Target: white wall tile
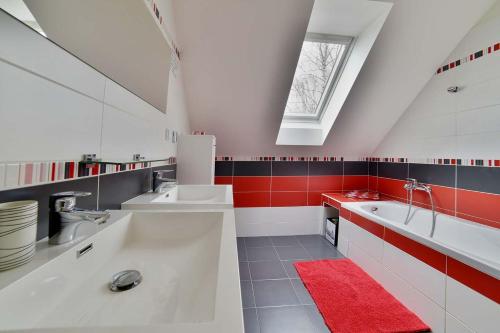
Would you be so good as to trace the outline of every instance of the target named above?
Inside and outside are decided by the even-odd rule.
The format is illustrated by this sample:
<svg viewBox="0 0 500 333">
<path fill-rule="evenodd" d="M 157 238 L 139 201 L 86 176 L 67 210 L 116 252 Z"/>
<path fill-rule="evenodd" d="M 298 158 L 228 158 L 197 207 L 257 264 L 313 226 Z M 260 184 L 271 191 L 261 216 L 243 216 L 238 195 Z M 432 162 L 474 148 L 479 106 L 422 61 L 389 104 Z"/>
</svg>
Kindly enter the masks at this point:
<svg viewBox="0 0 500 333">
<path fill-rule="evenodd" d="M 0 164 L 0 189 L 4 188 L 5 184 L 5 178 L 6 168 L 5 164 Z"/>
<path fill-rule="evenodd" d="M 357 245 L 349 241 L 348 258 L 355 262 L 359 266 L 375 280 L 382 284 L 383 282 L 383 268 L 382 264 L 371 256 Z"/>
<path fill-rule="evenodd" d="M 457 113 L 457 135 L 463 135 L 490 132 L 500 132 L 500 104 L 497 105 L 483 108 L 475 109 Z M 500 86 L 499 89 L 500 92 Z"/>
<path fill-rule="evenodd" d="M 17 162 L 16 164 L 7 164 L 6 166 L 5 179 L 5 187 L 9 188 L 10 187 L 14 187 L 19 185 L 19 172 L 20 166 Z"/>
<path fill-rule="evenodd" d="M 500 326 L 500 305 L 450 277 L 447 277 L 446 300 L 446 311 L 448 312 L 473 330 L 479 333 L 487 333 L 496 332 Z"/>
<path fill-rule="evenodd" d="M 377 237 L 365 230 L 352 223 L 347 222 L 348 223 L 344 224 L 348 226 L 348 238 L 350 246 L 355 245 L 361 249 L 365 252 L 370 256 L 380 262 L 382 262 L 383 252 L 383 248 L 384 244 L 383 240 Z"/>
<path fill-rule="evenodd" d="M 99 149 L 100 125 L 102 109 L 102 104 L 94 100 L 0 61 L 0 120 L 0 143 L 0 155 L 3 161 L 18 161 L 80 159 L 83 153 L 97 153 Z"/>
<path fill-rule="evenodd" d="M 446 276 L 442 273 L 421 261 L 388 243 L 384 243 L 384 249 L 383 264 L 392 271 L 443 308 L 445 307 L 445 290 Z"/>
</svg>

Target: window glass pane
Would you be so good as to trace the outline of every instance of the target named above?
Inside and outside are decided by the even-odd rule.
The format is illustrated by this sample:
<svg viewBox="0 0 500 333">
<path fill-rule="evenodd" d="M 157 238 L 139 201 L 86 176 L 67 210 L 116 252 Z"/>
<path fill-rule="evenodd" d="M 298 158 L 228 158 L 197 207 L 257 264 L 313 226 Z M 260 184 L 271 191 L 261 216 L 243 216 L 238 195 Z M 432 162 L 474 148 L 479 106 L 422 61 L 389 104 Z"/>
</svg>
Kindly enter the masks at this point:
<svg viewBox="0 0 500 333">
<path fill-rule="evenodd" d="M 335 74 L 333 70 L 339 67 L 334 65 L 340 60 L 346 45 L 328 42 L 304 41 L 286 106 L 285 113 L 286 116 L 316 116 L 318 115 L 321 98 L 329 84 L 332 82 L 331 76 Z"/>
</svg>

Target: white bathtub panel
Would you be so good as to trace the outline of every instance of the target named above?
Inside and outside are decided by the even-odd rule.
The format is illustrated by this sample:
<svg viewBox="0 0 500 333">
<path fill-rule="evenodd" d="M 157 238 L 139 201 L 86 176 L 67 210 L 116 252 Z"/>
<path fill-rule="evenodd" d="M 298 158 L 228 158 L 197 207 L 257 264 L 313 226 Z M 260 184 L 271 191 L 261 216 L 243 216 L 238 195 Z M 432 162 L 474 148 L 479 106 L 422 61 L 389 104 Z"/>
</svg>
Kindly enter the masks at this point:
<svg viewBox="0 0 500 333">
<path fill-rule="evenodd" d="M 320 234 L 323 226 L 322 207 L 261 207 L 257 208 L 235 208 L 237 236 L 242 237 L 265 236 L 272 236 L 306 234 Z"/>
<path fill-rule="evenodd" d="M 389 243 L 385 243 L 384 249 L 383 264 L 413 286 L 442 307 L 445 308 L 445 290 L 446 276 L 442 273 L 421 261 L 395 247 Z"/>
<path fill-rule="evenodd" d="M 446 300 L 446 307 L 447 311 L 475 331 L 479 333 L 483 332 L 486 333 L 496 332 L 500 326 L 500 305 L 450 277 L 447 277 Z"/>
<path fill-rule="evenodd" d="M 351 227 L 353 224 L 344 218 L 340 216 L 339 221 L 339 237 L 341 236 L 345 239 L 347 240 L 351 238 L 352 238 L 352 227 Z"/>
<path fill-rule="evenodd" d="M 420 292 L 390 270 L 386 268 L 382 270 L 382 284 L 387 291 L 389 292 L 424 321 L 428 325 L 431 327 L 433 333 L 441 333 L 445 331 L 445 310 L 435 303 L 429 298 Z"/>
<path fill-rule="evenodd" d="M 446 313 L 446 332 L 449 333 L 471 333 L 474 332 L 467 327 L 460 321 L 449 313 Z"/>
<path fill-rule="evenodd" d="M 374 279 L 382 285 L 382 278 L 383 272 L 382 274 L 383 267 L 381 263 L 370 256 L 364 251 L 359 247 L 351 242 L 349 242 L 348 258 L 355 262 L 359 266 L 368 274 Z"/>
<path fill-rule="evenodd" d="M 348 255 L 348 240 L 339 234 L 338 238 L 338 242 L 337 247 L 338 251 L 347 257 Z"/>
<path fill-rule="evenodd" d="M 382 263 L 383 251 L 383 245 L 384 241 L 365 230 L 352 223 L 345 221 L 348 226 L 349 234 L 349 240 L 351 244 L 355 244 L 376 260 Z"/>
</svg>

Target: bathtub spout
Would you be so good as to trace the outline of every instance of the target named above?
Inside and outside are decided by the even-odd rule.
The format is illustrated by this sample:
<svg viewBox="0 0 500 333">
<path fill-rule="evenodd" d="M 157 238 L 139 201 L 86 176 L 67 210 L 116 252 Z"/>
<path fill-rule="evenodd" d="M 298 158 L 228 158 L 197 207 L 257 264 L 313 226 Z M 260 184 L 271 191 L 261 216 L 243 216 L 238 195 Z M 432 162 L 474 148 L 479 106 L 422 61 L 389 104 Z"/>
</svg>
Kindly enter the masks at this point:
<svg viewBox="0 0 500 333">
<path fill-rule="evenodd" d="M 431 203 L 432 215 L 432 225 L 430 235 L 431 239 L 433 236 L 435 231 L 436 221 L 436 215 L 435 208 L 433 200 L 432 191 L 430 186 L 426 184 L 420 183 L 415 179 L 411 178 L 407 178 L 407 183 L 405 183 L 404 187 L 409 193 L 409 201 L 408 212 L 405 220 L 403 225 L 408 225 L 410 219 L 410 215 L 412 206 L 413 196 L 413 190 L 423 191 L 427 193 L 429 197 Z"/>
</svg>

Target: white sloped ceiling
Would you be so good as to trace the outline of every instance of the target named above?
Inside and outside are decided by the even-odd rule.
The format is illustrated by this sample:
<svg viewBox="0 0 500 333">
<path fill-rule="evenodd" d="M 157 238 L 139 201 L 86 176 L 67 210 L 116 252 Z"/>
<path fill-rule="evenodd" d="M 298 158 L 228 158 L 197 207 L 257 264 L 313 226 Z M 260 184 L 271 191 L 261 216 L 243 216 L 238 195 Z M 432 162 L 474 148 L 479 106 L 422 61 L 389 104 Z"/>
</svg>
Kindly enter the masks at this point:
<svg viewBox="0 0 500 333">
<path fill-rule="evenodd" d="M 397 0 L 340 113 L 324 145 L 320 147 L 280 146 L 275 145 L 285 104 L 314 0 L 213 0 L 209 1 L 187 0 L 174 0 L 179 45 L 182 50 L 182 61 L 191 126 L 195 130 L 203 130 L 217 136 L 217 154 L 238 156 L 261 155 L 342 155 L 348 157 L 367 156 L 372 152 L 432 76 L 435 70 L 471 28 L 496 0 Z"/>
</svg>

